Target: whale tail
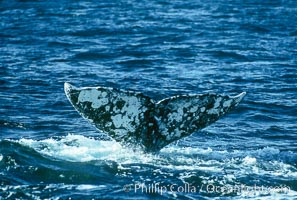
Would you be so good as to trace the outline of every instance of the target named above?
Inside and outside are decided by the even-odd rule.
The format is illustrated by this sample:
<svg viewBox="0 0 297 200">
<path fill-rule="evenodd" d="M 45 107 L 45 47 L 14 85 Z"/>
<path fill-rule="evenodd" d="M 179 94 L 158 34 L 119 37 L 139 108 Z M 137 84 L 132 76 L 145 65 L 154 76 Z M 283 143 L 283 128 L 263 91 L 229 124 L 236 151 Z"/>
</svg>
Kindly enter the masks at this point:
<svg viewBox="0 0 297 200">
<path fill-rule="evenodd" d="M 214 94 L 188 95 L 175 96 L 156 102 L 152 99 L 140 93 L 135 92 L 103 87 L 90 87 L 78 88 L 68 83 L 64 83 L 64 89 L 67 97 L 76 110 L 85 118 L 93 124 L 98 129 L 106 133 L 112 138 L 123 145 L 140 148 L 147 152 L 154 152 L 158 151 L 165 146 L 179 139 L 187 136 L 209 125 L 217 120 L 238 105 L 246 93 L 244 92 L 234 97 Z"/>
</svg>

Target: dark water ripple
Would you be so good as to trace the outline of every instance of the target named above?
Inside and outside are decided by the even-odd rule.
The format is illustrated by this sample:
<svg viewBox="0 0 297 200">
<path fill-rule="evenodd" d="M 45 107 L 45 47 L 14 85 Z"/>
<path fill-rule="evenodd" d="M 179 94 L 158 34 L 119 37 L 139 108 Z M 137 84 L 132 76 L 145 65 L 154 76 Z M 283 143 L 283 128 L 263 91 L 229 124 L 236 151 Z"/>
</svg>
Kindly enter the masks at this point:
<svg viewBox="0 0 297 200">
<path fill-rule="evenodd" d="M 269 199 L 294 199 L 297 191 L 297 126 L 296 122 L 297 104 L 297 4 L 294 0 L 284 1 L 279 0 L 262 2 L 254 0 L 210 1 L 198 0 L 180 1 L 157 0 L 149 1 L 123 0 L 107 1 L 57 1 L 5 0 L 0 2 L 0 199 L 148 199 L 152 198 L 161 199 L 210 199 L 215 197 L 225 199 L 244 199 L 248 198 Z M 146 155 L 119 147 L 80 118 L 67 101 L 63 92 L 63 84 L 67 80 L 79 86 L 94 86 L 98 85 L 140 91 L 157 100 L 177 94 L 202 93 L 221 93 L 233 95 L 245 90 L 248 94 L 238 109 L 208 128 L 164 149 L 159 155 Z M 290 187 L 290 192 L 272 194 L 208 193 L 202 190 L 196 193 L 158 193 L 124 192 L 123 186 L 136 183 L 158 183 L 163 186 L 172 184 L 181 185 L 187 183 L 199 187 L 212 183 L 217 186 L 286 186 Z"/>
</svg>

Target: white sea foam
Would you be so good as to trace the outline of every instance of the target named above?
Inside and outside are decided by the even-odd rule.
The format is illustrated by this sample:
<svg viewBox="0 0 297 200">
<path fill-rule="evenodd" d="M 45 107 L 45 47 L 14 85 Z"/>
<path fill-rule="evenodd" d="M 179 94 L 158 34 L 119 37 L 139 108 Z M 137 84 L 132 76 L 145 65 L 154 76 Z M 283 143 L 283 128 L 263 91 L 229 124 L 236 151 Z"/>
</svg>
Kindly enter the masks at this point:
<svg viewBox="0 0 297 200">
<path fill-rule="evenodd" d="M 156 155 L 146 154 L 125 148 L 113 141 L 102 141 L 79 135 L 70 134 L 59 139 L 52 138 L 38 141 L 29 139 L 22 139 L 18 142 L 34 149 L 41 154 L 57 159 L 75 162 L 83 162 L 95 160 L 112 161 L 119 163 L 119 169 L 123 169 L 137 170 L 137 163 L 153 165 L 158 168 L 159 171 L 166 172 L 173 170 L 177 170 L 186 173 L 180 173 L 180 179 L 186 181 L 192 174 L 195 178 L 200 171 L 204 173 L 218 175 L 221 179 L 217 180 L 207 177 L 202 181 L 207 184 L 216 182 L 222 184 L 240 182 L 240 177 L 255 176 L 261 176 L 265 175 L 283 178 L 297 179 L 297 170 L 295 166 L 285 163 L 278 159 L 267 159 L 267 157 L 277 158 L 280 152 L 278 149 L 269 147 L 255 150 L 246 150 L 248 151 L 238 150 L 231 151 L 223 150 L 215 150 L 211 148 L 181 147 L 172 145 L 166 148 L 162 149 L 160 153 Z M 89 186 L 82 186 L 87 188 Z"/>
<path fill-rule="evenodd" d="M 115 154 L 119 152 L 123 149 L 119 144 L 113 141 L 102 141 L 89 138 L 79 135 L 74 135 L 70 134 L 58 140 L 51 138 L 39 141 L 35 140 L 27 139 L 21 139 L 19 142 L 24 145 L 28 146 L 34 149 L 40 153 L 48 156 L 63 160 L 71 161 L 76 162 L 84 162 L 94 160 L 103 160 L 110 157 L 110 155 Z"/>
<path fill-rule="evenodd" d="M 83 184 L 76 186 L 76 189 L 79 190 L 97 190 L 105 188 L 107 188 L 107 186 L 103 185 L 92 185 Z"/>
</svg>

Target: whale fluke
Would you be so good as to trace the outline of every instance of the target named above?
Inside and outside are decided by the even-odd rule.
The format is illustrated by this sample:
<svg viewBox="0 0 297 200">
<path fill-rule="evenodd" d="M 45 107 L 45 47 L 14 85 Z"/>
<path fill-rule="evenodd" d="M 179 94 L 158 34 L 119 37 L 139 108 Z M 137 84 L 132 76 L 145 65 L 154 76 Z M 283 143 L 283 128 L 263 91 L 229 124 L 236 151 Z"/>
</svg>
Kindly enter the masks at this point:
<svg viewBox="0 0 297 200">
<path fill-rule="evenodd" d="M 244 92 L 234 97 L 214 94 L 190 95 L 182 95 L 170 97 L 157 102 L 141 93 L 105 87 L 88 87 L 78 88 L 68 83 L 64 83 L 64 89 L 67 97 L 76 110 L 85 118 L 95 125 L 96 128 L 106 133 L 116 141 L 126 146 L 130 146 L 143 149 L 146 152 L 154 152 L 158 151 L 167 145 L 173 142 L 189 135 L 211 124 L 238 105 L 246 93 Z"/>
</svg>

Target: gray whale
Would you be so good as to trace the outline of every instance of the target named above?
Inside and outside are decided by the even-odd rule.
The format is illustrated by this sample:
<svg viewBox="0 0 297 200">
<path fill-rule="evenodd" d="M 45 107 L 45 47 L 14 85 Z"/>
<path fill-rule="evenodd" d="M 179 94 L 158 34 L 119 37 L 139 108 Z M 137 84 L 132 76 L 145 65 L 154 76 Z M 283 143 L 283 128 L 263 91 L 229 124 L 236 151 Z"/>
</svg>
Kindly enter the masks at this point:
<svg viewBox="0 0 297 200">
<path fill-rule="evenodd" d="M 156 152 L 173 142 L 189 135 L 209 125 L 217 120 L 238 105 L 246 93 L 244 92 L 236 96 L 227 96 L 215 94 L 180 95 L 167 98 L 157 102 L 141 93 L 105 87 L 88 87 L 78 88 L 66 82 L 64 85 L 65 94 L 75 109 L 98 129 L 106 133 L 112 138 L 123 145 L 141 149 L 146 152 Z"/>
</svg>

